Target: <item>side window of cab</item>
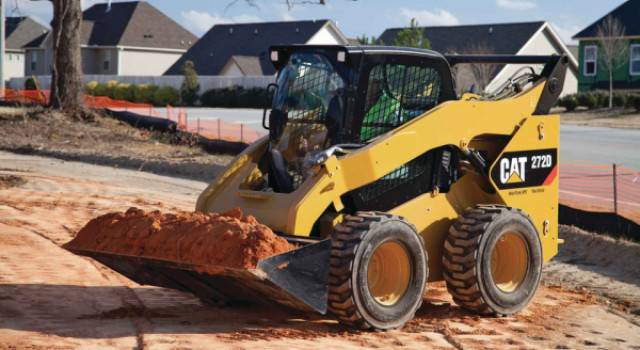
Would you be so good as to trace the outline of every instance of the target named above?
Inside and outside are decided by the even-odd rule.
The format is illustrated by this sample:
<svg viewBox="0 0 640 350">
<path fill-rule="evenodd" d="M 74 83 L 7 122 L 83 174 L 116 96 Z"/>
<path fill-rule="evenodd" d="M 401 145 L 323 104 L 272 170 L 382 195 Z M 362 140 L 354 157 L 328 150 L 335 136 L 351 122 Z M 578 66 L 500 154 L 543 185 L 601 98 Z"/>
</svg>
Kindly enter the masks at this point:
<svg viewBox="0 0 640 350">
<path fill-rule="evenodd" d="M 411 120 L 436 106 L 440 95 L 441 85 L 441 80 L 439 72 L 431 67 L 390 63 L 382 63 L 372 67 L 369 72 L 366 96 L 364 106 L 364 116 L 360 132 L 360 140 L 364 142 L 383 134 Z"/>
</svg>

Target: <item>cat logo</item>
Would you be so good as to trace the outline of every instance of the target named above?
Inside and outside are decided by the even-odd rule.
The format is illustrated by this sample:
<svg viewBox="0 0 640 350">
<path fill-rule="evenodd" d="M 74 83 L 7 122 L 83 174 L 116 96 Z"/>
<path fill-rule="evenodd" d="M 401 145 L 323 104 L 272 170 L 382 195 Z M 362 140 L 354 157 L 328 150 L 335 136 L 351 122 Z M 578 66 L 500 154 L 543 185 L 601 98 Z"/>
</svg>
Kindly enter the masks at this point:
<svg viewBox="0 0 640 350">
<path fill-rule="evenodd" d="M 502 155 L 495 163 L 490 170 L 491 178 L 498 189 L 510 189 L 540 186 L 545 186 L 553 184 L 558 174 L 558 168 L 557 149 L 542 149 L 538 150 L 507 152 Z"/>
<path fill-rule="evenodd" d="M 499 166 L 500 172 L 500 182 L 503 184 L 511 184 L 522 183 L 526 181 L 526 166 L 528 157 L 515 157 L 511 158 L 503 158 L 500 162 Z"/>
</svg>

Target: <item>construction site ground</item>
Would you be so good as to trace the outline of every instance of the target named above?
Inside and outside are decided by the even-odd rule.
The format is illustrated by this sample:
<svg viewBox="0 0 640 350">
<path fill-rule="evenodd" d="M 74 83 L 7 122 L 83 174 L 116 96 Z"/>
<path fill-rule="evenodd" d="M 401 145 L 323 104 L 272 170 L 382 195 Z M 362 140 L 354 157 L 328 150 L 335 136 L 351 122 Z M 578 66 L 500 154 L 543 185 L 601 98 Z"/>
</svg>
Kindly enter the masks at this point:
<svg viewBox="0 0 640 350">
<path fill-rule="evenodd" d="M 640 129 L 640 112 L 632 109 L 625 109 L 617 108 L 611 109 L 605 108 L 593 110 L 588 110 L 581 108 L 572 112 L 561 113 L 561 120 L 563 124 L 572 125 L 629 129 Z M 559 113 L 564 112 L 560 107 L 555 110 L 551 112 Z"/>
<path fill-rule="evenodd" d="M 0 349 L 62 349 L 75 348 L 98 349 L 148 348 L 153 349 L 318 349 L 394 348 L 439 349 L 510 348 L 517 349 L 640 349 L 640 245 L 583 232 L 574 228 L 562 227 L 561 233 L 566 242 L 557 258 L 545 266 L 543 284 L 528 308 L 516 316 L 500 318 L 482 318 L 466 312 L 454 304 L 441 283 L 429 284 L 425 302 L 414 319 L 402 329 L 383 333 L 356 332 L 342 327 L 329 317 L 318 315 L 304 315 L 281 308 L 246 305 L 227 307 L 207 306 L 191 295 L 171 290 L 138 285 L 92 260 L 74 255 L 61 248 L 90 218 L 113 211 L 123 211 L 132 206 L 166 211 L 192 210 L 196 199 L 206 182 L 30 155 L 0 152 Z M 206 169 L 212 177 L 220 168 L 213 162 Z"/>
</svg>

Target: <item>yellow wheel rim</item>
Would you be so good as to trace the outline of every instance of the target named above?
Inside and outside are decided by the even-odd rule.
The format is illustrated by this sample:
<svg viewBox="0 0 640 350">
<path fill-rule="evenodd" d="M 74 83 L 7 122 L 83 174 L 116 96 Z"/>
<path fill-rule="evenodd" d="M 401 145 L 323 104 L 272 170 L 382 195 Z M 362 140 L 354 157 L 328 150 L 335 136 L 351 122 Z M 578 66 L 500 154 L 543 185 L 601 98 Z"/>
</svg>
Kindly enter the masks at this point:
<svg viewBox="0 0 640 350">
<path fill-rule="evenodd" d="M 369 262 L 367 275 L 369 291 L 375 300 L 380 304 L 387 306 L 394 305 L 405 293 L 409 286 L 411 270 L 410 260 L 406 249 L 400 244 L 396 242 L 385 242 L 376 249 Z"/>
<path fill-rule="evenodd" d="M 515 232 L 506 232 L 501 236 L 493 249 L 491 257 L 491 269 L 493 281 L 500 290 L 507 293 L 515 291 L 520 285 L 524 279 L 528 269 L 529 255 L 527 247 L 521 235 Z"/>
</svg>

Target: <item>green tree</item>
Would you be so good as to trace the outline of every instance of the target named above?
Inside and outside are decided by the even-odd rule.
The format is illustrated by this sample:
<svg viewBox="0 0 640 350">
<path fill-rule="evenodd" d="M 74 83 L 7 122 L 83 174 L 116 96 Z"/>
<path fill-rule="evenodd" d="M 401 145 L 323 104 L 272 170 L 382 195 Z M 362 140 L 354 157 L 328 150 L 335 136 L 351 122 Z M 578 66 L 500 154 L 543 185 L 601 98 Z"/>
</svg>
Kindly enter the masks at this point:
<svg viewBox="0 0 640 350">
<path fill-rule="evenodd" d="M 360 45 L 384 45 L 384 43 L 381 39 L 375 38 L 375 36 L 368 37 L 364 33 L 361 37 L 357 37 L 357 40 Z"/>
<path fill-rule="evenodd" d="M 430 49 L 430 43 L 428 39 L 424 37 L 424 30 L 419 25 L 415 18 L 412 18 L 410 24 L 409 28 L 402 29 L 398 34 L 396 38 L 393 43 L 394 46 L 414 47 L 415 48 Z"/>
<path fill-rule="evenodd" d="M 198 93 L 200 89 L 200 85 L 197 72 L 195 66 L 193 62 L 188 60 L 182 65 L 182 70 L 184 77 L 183 82 L 181 86 L 180 93 L 182 102 L 187 105 L 192 105 L 199 99 Z"/>
</svg>

